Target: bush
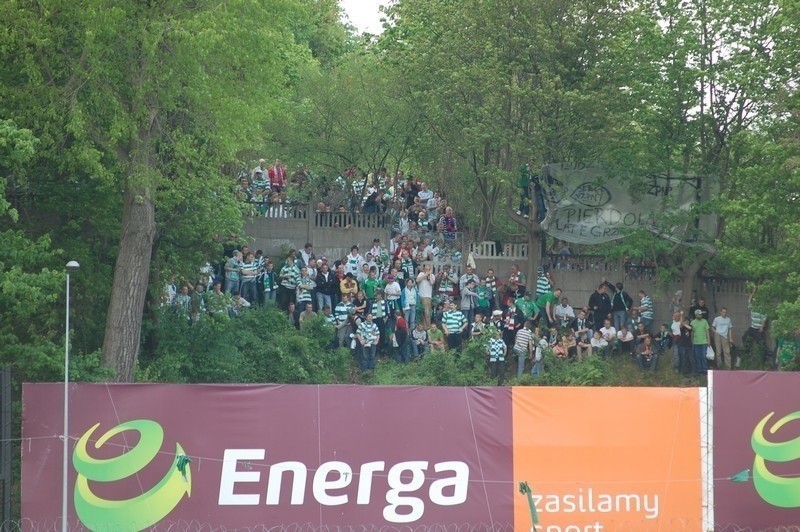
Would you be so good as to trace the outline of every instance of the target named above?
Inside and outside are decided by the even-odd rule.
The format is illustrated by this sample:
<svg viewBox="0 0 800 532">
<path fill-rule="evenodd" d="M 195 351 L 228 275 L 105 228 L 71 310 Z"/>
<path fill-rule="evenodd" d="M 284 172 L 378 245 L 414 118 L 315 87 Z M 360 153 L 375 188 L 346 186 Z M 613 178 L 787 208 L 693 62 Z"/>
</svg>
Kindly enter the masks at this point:
<svg viewBox="0 0 800 532">
<path fill-rule="evenodd" d="M 274 308 L 252 308 L 231 319 L 213 319 L 207 316 L 191 325 L 184 316 L 170 310 L 162 313 L 153 327 L 153 355 L 142 359 L 137 377 L 138 381 L 187 383 L 208 382 L 228 382 L 249 383 L 264 382 L 287 383 L 317 383 L 321 384 L 349 382 L 352 361 L 347 350 L 329 350 L 329 344 L 333 333 L 321 317 L 304 325 L 303 331 L 298 332 L 288 323 L 285 314 Z"/>
</svg>

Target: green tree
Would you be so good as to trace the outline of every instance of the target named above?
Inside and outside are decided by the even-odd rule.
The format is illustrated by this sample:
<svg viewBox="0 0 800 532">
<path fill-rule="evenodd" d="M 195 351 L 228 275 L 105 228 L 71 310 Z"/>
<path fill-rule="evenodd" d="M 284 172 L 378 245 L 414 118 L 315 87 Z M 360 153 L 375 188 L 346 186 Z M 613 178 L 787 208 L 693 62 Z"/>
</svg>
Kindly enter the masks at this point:
<svg viewBox="0 0 800 532">
<path fill-rule="evenodd" d="M 2 65 L 2 110 L 33 129 L 44 142 L 40 167 L 58 175 L 58 185 L 78 189 L 96 187 L 112 192 L 102 199 L 114 215 L 104 214 L 119 230 L 118 242 L 109 251 L 116 258 L 103 342 L 103 365 L 113 369 L 118 380 L 132 381 L 139 349 L 143 308 L 150 278 L 152 256 L 162 250 L 161 263 L 179 262 L 189 265 L 206 250 L 214 232 L 224 236 L 241 228 L 241 214 L 230 199 L 219 171 L 243 147 L 259 144 L 264 135 L 261 126 L 268 117 L 282 111 L 286 88 L 296 76 L 296 70 L 311 58 L 307 48 L 296 45 L 290 27 L 293 3 L 240 0 L 229 2 L 112 3 L 99 0 L 70 6 L 59 2 L 26 2 L 2 5 L 0 12 L 10 25 L 0 38 L 6 52 Z M 191 250 L 181 255 L 179 245 Z"/>
<path fill-rule="evenodd" d="M 688 2 L 676 0 L 663 2 L 638 1 L 628 16 L 624 30 L 613 37 L 622 53 L 607 67 L 629 97 L 616 109 L 618 126 L 611 131 L 611 149 L 606 163 L 619 175 L 626 175 L 633 188 L 640 184 L 642 176 L 655 173 L 671 176 L 683 173 L 701 176 L 700 203 L 690 211 L 672 213 L 658 229 L 641 232 L 623 245 L 611 249 L 618 254 L 630 254 L 644 250 L 657 259 L 660 271 L 681 278 L 687 301 L 695 286 L 697 277 L 725 240 L 731 221 L 725 215 L 724 200 L 734 187 L 733 177 L 742 161 L 743 150 L 735 151 L 739 136 L 747 136 L 769 124 L 776 115 L 782 89 L 797 82 L 797 25 L 791 23 L 798 9 L 791 2 L 711 0 Z"/>
<path fill-rule="evenodd" d="M 376 173 L 383 167 L 396 171 L 407 157 L 421 120 L 420 110 L 411 104 L 403 90 L 403 82 L 396 71 L 375 53 L 363 50 L 342 56 L 337 64 L 326 69 L 319 69 L 312 65 L 302 71 L 297 86 L 293 113 L 286 120 L 272 125 L 276 140 L 286 151 L 290 157 L 315 167 L 329 168 L 335 171 L 353 167 Z"/>
<path fill-rule="evenodd" d="M 530 245 L 529 276 L 536 270 L 538 249 L 545 234 L 534 211 L 529 220 L 516 214 L 518 167 L 531 160 L 533 169 L 545 163 L 593 162 L 604 152 L 604 133 L 608 126 L 610 104 L 617 95 L 612 79 L 606 77 L 605 65 L 616 51 L 608 46 L 608 36 L 616 32 L 627 7 L 617 2 L 573 2 L 550 0 L 534 4 L 520 1 L 487 2 L 472 0 L 462 2 L 409 0 L 395 4 L 389 12 L 395 26 L 385 34 L 382 44 L 407 81 L 415 104 L 425 111 L 427 143 L 434 148 L 414 148 L 415 159 L 439 161 L 428 166 L 429 172 L 446 177 L 443 188 L 461 204 L 478 199 L 479 209 L 473 209 L 476 239 L 484 239 L 492 228 L 503 228 L 509 218 L 515 222 Z"/>
</svg>

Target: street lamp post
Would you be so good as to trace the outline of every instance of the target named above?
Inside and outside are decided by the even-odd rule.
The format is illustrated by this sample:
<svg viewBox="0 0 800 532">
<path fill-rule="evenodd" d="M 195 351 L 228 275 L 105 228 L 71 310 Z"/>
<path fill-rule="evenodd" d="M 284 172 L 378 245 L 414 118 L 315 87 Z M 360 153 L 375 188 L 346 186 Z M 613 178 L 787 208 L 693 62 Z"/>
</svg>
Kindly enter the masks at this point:
<svg viewBox="0 0 800 532">
<path fill-rule="evenodd" d="M 64 414 L 63 453 L 62 516 L 62 532 L 68 532 L 68 471 L 69 433 L 68 426 L 69 382 L 69 338 L 70 330 L 69 326 L 70 314 L 70 273 L 76 273 L 80 267 L 77 261 L 69 261 L 66 265 L 66 308 L 65 331 L 65 351 L 64 374 Z"/>
</svg>

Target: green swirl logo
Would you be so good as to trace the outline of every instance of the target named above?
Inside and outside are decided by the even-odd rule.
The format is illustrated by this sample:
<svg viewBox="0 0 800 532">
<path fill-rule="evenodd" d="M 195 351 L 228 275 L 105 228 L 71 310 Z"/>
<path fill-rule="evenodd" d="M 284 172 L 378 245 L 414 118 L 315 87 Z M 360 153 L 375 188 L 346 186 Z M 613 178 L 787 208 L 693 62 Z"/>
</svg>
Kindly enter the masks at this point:
<svg viewBox="0 0 800 532">
<path fill-rule="evenodd" d="M 93 444 L 98 450 L 112 437 L 125 431 L 136 430 L 140 435 L 138 444 L 131 450 L 115 458 L 100 460 L 92 458 L 87 451 L 87 445 L 100 423 L 96 424 L 83 434 L 77 443 L 73 456 L 73 465 L 78 473 L 74 493 L 74 504 L 77 515 L 87 528 L 94 530 L 117 530 L 121 531 L 140 530 L 149 527 L 163 519 L 177 506 L 184 494 L 191 495 L 191 473 L 186 456 L 181 445 L 176 443 L 176 456 L 173 464 L 159 483 L 143 494 L 128 500 L 107 500 L 94 495 L 88 482 L 115 482 L 129 477 L 139 472 L 155 458 L 161 449 L 164 434 L 161 425 L 151 420 L 133 420 L 119 425 L 109 430 Z"/>
<path fill-rule="evenodd" d="M 756 455 L 754 460 L 752 477 L 757 492 L 763 500 L 774 506 L 785 508 L 795 508 L 800 507 L 800 478 L 787 478 L 776 475 L 769 471 L 766 461 L 782 463 L 800 459 L 800 437 L 784 442 L 776 443 L 768 441 L 764 436 L 764 431 L 771 419 L 775 413 L 771 412 L 761 420 L 754 430 L 751 439 L 751 445 Z M 794 420 L 800 419 L 800 410 L 787 415 L 775 422 L 769 430 L 770 435 L 774 435 L 781 427 Z"/>
</svg>

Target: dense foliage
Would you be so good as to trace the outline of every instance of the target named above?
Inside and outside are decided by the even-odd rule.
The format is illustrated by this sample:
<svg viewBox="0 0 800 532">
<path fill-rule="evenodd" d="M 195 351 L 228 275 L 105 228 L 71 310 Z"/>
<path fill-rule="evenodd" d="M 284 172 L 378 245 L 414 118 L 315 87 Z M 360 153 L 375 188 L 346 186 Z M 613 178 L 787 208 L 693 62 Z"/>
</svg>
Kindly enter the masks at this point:
<svg viewBox="0 0 800 532">
<path fill-rule="evenodd" d="M 391 4 L 388 29 L 379 39 L 360 39 L 342 24 L 335 0 L 136 3 L 95 0 L 73 4 L 49 0 L 2 3 L 0 16 L 6 22 L 0 40 L 0 167 L 5 193 L 0 200 L 0 339 L 0 358 L 27 380 L 58 380 L 63 360 L 64 262 L 75 259 L 82 267 L 73 278 L 73 354 L 78 377 L 193 382 L 218 381 L 344 382 L 355 379 L 341 354 L 326 352 L 312 333 L 268 335 L 266 329 L 284 330 L 271 312 L 253 312 L 234 322 L 202 322 L 190 328 L 158 307 L 163 285 L 168 279 L 192 279 L 206 262 L 218 259 L 226 243 L 242 241 L 242 210 L 231 193 L 235 174 L 260 156 L 278 155 L 333 175 L 347 168 L 405 170 L 433 182 L 455 204 L 461 222 L 478 238 L 528 240 L 534 250 L 544 235 L 538 223 L 515 215 L 517 168 L 521 163 L 592 162 L 605 165 L 634 185 L 647 172 L 687 172 L 705 176 L 702 206 L 668 221 L 686 229 L 671 241 L 649 231 L 632 236 L 609 252 L 646 256 L 690 287 L 703 267 L 749 278 L 758 290 L 753 304 L 777 318 L 774 329 L 781 336 L 797 335 L 800 321 L 799 231 L 800 171 L 800 70 L 800 4 L 795 0 L 616 1 L 518 0 L 399 0 Z M 412 366 L 383 365 L 366 383 L 486 384 L 482 355 L 469 346 L 461 356 L 437 354 Z M 542 383 L 614 384 L 602 363 L 562 366 L 555 362 Z M 699 214 L 717 217 L 716 231 L 700 234 L 693 223 Z M 144 361 L 136 361 L 142 342 L 149 344 Z"/>
</svg>

